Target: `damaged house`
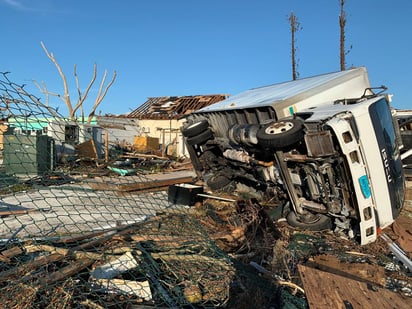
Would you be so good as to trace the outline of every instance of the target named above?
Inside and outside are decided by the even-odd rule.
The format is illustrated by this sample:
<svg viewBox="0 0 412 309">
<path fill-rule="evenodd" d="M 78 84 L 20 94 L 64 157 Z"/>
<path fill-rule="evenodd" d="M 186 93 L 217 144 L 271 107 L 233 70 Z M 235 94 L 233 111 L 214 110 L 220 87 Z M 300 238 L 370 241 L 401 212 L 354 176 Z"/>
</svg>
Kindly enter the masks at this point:
<svg viewBox="0 0 412 309">
<path fill-rule="evenodd" d="M 112 146 L 130 146 L 137 151 L 179 157 L 188 156 L 180 131 L 183 121 L 182 116 L 209 105 L 225 99 L 227 95 L 196 95 L 198 96 L 168 97 L 158 97 L 150 98 L 143 104 L 129 114 L 121 116 L 97 116 L 89 124 L 82 121 L 70 121 L 61 117 L 41 117 L 44 111 L 40 111 L 35 115 L 19 116 L 18 110 L 2 123 L 0 147 L 4 149 L 4 163 L 8 172 L 12 174 L 17 173 L 43 174 L 45 172 L 53 170 L 56 164 L 69 161 L 79 156 L 97 160 L 107 160 Z M 24 158 L 16 157 L 16 153 L 24 155 Z"/>
</svg>

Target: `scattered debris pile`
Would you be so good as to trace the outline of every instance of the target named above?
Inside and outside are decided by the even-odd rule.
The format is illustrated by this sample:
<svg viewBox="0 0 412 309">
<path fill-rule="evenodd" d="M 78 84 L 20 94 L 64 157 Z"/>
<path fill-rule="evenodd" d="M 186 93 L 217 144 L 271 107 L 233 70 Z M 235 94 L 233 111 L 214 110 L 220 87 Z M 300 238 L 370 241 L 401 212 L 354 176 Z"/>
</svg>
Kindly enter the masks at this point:
<svg viewBox="0 0 412 309">
<path fill-rule="evenodd" d="M 344 304 L 366 308 L 375 308 L 384 304 L 402 308 L 411 301 L 412 293 L 412 271 L 408 262 L 412 256 L 411 244 L 412 234 L 409 227 L 412 221 L 412 208 L 407 202 L 400 218 L 389 228 L 384 231 L 385 238 L 380 238 L 372 244 L 361 246 L 353 240 L 339 237 L 332 232 L 325 231 L 321 232 L 301 231 L 291 228 L 283 219 L 273 223 L 266 214 L 264 207 L 250 201 L 223 202 L 218 200 L 207 199 L 201 204 L 196 204 L 193 211 L 216 244 L 244 267 L 249 264 L 261 275 L 261 279 L 267 279 L 272 285 L 271 295 L 263 295 L 264 289 L 260 290 L 261 299 L 254 299 L 254 304 L 261 308 L 339 308 L 347 308 Z M 403 257 L 395 254 L 388 243 L 388 239 L 395 240 L 404 248 Z M 232 308 L 247 308 L 247 306 L 236 306 Z M 253 298 L 253 291 L 248 298 Z M 253 284 L 258 285 L 256 279 Z"/>
<path fill-rule="evenodd" d="M 235 269 L 230 259 L 210 241 L 206 234 L 186 215 L 176 214 L 163 214 L 141 223 L 116 228 L 75 237 L 64 237 L 51 241 L 36 241 L 21 243 L 10 243 L 0 253 L 1 266 L 0 279 L 2 290 L 0 302 L 6 308 L 28 308 L 34 304 L 39 308 L 72 308 L 79 305 L 92 308 L 122 308 L 132 305 L 179 307 L 195 305 L 224 306 L 229 300 L 231 284 L 235 274 Z"/>
<path fill-rule="evenodd" d="M 389 249 L 387 242 L 381 238 L 369 245 L 361 246 L 354 241 L 338 237 L 331 232 L 315 232 L 294 230 L 282 220 L 273 221 L 262 206 L 252 200 L 232 199 L 225 197 L 216 198 L 207 195 L 205 199 L 191 207 L 176 207 L 159 211 L 157 215 L 141 222 L 76 236 L 71 235 L 21 241 L 10 239 L 0 251 L 0 303 L 7 308 L 38 308 L 163 308 L 213 308 L 217 307 L 234 308 L 343 308 L 354 307 L 371 308 L 390 303 L 401 309 L 412 299 L 412 274 Z M 385 231 L 386 235 L 406 248 L 412 236 L 409 229 L 412 218 L 411 205 L 407 204 L 400 221 Z M 411 259 L 411 250 L 405 256 Z"/>
</svg>

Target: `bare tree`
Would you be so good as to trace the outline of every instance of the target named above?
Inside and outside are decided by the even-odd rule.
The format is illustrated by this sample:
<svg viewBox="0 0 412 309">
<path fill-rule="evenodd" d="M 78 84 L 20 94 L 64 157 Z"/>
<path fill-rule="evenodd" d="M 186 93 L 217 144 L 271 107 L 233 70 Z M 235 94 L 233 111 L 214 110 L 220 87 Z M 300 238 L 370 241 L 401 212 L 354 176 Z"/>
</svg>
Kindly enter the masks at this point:
<svg viewBox="0 0 412 309">
<path fill-rule="evenodd" d="M 297 52 L 296 45 L 296 37 L 295 35 L 297 31 L 301 29 L 300 24 L 297 18 L 292 11 L 289 16 L 289 20 L 291 28 L 291 37 L 292 35 L 291 42 L 291 47 L 292 67 L 292 74 L 293 80 L 296 80 L 299 76 L 299 72 L 298 74 L 297 69 L 296 50 Z"/>
<path fill-rule="evenodd" d="M 64 102 L 68 109 L 69 117 L 72 121 L 76 121 L 76 112 L 80 109 L 82 116 L 83 114 L 83 107 L 84 103 L 88 96 L 91 88 L 96 80 L 97 74 L 97 66 L 98 65 L 94 64 L 93 74 L 92 78 L 87 87 L 84 93 L 82 93 L 78 76 L 75 63 L 74 68 L 74 75 L 76 83 L 78 95 L 77 101 L 74 107 L 71 101 L 67 80 L 67 79 L 64 73 L 56 59 L 53 53 L 50 53 L 45 46 L 43 42 L 40 43 L 47 56 L 50 59 L 57 69 L 63 83 L 64 95 L 65 96 L 47 91 L 46 87 L 41 88 L 39 84 L 37 83 L 38 88 L 47 95 L 47 101 L 49 95 L 53 95 L 58 97 Z M 105 86 L 107 75 L 107 70 L 105 70 L 100 86 L 99 91 L 96 98 L 92 108 L 88 116 L 87 123 L 90 123 L 94 115 L 96 110 L 105 97 L 109 89 L 113 84 L 115 80 L 117 75 L 116 71 L 114 71 L 113 76 L 109 83 Z"/>
</svg>

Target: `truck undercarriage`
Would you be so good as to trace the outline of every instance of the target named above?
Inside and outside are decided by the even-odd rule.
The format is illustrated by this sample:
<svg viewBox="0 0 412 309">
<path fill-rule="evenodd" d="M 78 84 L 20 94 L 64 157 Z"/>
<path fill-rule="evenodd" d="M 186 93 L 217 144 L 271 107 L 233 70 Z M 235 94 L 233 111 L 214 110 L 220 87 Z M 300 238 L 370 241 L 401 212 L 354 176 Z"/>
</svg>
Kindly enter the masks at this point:
<svg viewBox="0 0 412 309">
<path fill-rule="evenodd" d="M 242 123 L 240 117 L 221 117 L 215 113 L 213 114 L 192 115 L 181 132 L 185 136 L 194 167 L 212 191 L 222 191 L 259 200 L 262 204 L 276 206 L 291 210 L 287 218 L 290 224 L 297 227 L 316 230 L 334 228 L 345 233 L 351 238 L 356 234 L 350 221 L 357 218 L 356 208 L 351 207 L 354 203 L 348 169 L 343 158 L 335 148 L 336 143 L 332 142 L 333 136 L 328 127 L 318 123 L 305 123 L 304 119 L 297 117 L 285 119 L 279 121 L 268 119 L 260 123 Z M 267 112 L 254 115 L 253 119 L 272 114 Z M 230 119 L 238 123 L 230 123 Z"/>
</svg>

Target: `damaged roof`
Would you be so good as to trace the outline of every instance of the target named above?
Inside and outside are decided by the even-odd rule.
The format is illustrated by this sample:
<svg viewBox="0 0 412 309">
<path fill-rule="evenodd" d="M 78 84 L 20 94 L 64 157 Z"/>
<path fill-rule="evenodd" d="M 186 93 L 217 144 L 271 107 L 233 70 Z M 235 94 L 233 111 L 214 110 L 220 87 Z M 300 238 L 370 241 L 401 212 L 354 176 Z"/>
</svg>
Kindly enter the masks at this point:
<svg viewBox="0 0 412 309">
<path fill-rule="evenodd" d="M 154 97 L 148 98 L 148 100 L 136 109 L 131 112 L 127 115 L 128 118 L 149 119 L 178 119 L 187 114 L 215 103 L 226 99 L 229 95 L 221 94 L 216 94 L 212 95 L 179 96 Z"/>
</svg>

